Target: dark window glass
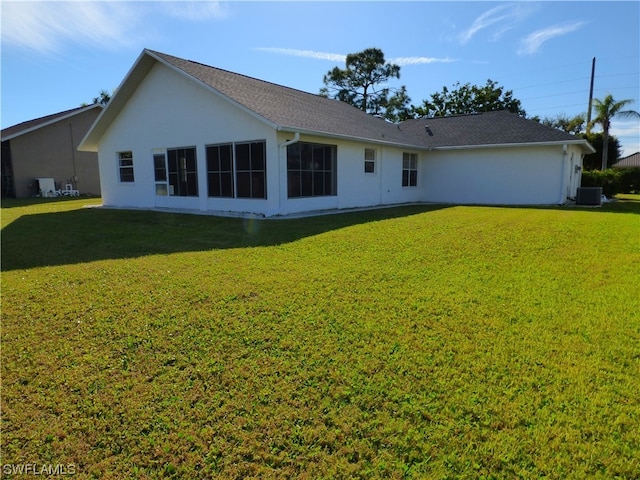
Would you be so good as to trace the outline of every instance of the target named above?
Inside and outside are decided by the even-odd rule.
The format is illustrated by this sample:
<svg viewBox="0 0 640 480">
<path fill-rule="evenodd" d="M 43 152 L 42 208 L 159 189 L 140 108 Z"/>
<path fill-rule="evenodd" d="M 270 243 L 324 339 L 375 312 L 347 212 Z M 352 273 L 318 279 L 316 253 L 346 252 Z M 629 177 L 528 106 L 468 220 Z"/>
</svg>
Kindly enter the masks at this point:
<svg viewBox="0 0 640 480">
<path fill-rule="evenodd" d="M 236 169 L 239 171 L 246 171 L 250 170 L 250 144 L 237 144 L 235 149 L 236 157 Z"/>
<path fill-rule="evenodd" d="M 207 158 L 208 186 L 208 197 L 233 197 L 232 144 L 226 144 L 224 145 L 208 146 L 206 149 Z"/>
<path fill-rule="evenodd" d="M 407 153 L 403 153 L 403 159 L 402 182 L 402 186 L 417 186 L 417 154 Z"/>
<path fill-rule="evenodd" d="M 154 163 L 155 181 L 158 182 L 167 181 L 167 176 L 165 160 L 165 154 L 158 154 L 154 156 Z"/>
<path fill-rule="evenodd" d="M 337 150 L 336 146 L 299 142 L 287 147 L 288 193 L 288 198 L 335 195 L 336 173 L 336 154 Z"/>
<path fill-rule="evenodd" d="M 238 171 L 236 175 L 237 187 L 237 196 L 240 198 L 251 198 L 251 176 L 250 172 L 242 172 Z"/>
<path fill-rule="evenodd" d="M 295 171 L 289 170 L 287 175 L 288 181 L 288 198 L 301 197 L 301 176 L 299 171 Z"/>
<path fill-rule="evenodd" d="M 125 152 L 118 152 L 118 162 L 120 181 L 129 183 L 130 182 L 134 182 L 133 155 L 131 151 Z"/>
<path fill-rule="evenodd" d="M 197 173 L 197 165 L 195 148 L 180 148 L 167 150 L 167 160 L 169 175 L 169 194 L 175 196 L 198 196 Z"/>
<path fill-rule="evenodd" d="M 237 198 L 267 198 L 266 181 L 266 142 L 258 142 L 244 143 L 235 145 L 236 164 L 236 174 Z"/>
</svg>

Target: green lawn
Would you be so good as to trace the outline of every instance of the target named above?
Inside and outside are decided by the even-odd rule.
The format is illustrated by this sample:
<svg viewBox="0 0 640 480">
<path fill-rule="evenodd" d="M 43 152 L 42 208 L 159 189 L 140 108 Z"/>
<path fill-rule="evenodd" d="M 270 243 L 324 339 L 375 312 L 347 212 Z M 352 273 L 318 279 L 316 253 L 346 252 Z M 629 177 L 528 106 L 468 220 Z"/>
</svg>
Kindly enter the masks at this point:
<svg viewBox="0 0 640 480">
<path fill-rule="evenodd" d="M 412 206 L 290 220 L 247 220 L 150 212 L 83 208 L 100 200 L 2 201 L 2 466 L 4 473 L 17 464 L 72 465 L 77 478 L 221 478 L 417 478 L 633 479 L 640 473 L 640 196 L 627 196 L 602 208 L 513 208 Z"/>
</svg>

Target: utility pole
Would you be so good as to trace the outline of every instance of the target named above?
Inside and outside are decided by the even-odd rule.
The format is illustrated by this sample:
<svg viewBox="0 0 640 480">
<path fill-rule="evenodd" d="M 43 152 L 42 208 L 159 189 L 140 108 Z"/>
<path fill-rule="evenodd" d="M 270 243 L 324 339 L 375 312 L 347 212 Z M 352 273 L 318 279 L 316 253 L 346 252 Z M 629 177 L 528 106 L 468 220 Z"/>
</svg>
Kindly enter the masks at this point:
<svg viewBox="0 0 640 480">
<path fill-rule="evenodd" d="M 590 89 L 588 107 L 587 116 L 586 123 L 587 121 L 586 128 L 586 132 L 589 136 L 591 125 L 590 127 L 592 110 L 593 94 L 594 81 L 595 67 L 596 59 L 597 58 L 593 57 L 592 62 L 591 76 L 590 83 Z"/>
</svg>

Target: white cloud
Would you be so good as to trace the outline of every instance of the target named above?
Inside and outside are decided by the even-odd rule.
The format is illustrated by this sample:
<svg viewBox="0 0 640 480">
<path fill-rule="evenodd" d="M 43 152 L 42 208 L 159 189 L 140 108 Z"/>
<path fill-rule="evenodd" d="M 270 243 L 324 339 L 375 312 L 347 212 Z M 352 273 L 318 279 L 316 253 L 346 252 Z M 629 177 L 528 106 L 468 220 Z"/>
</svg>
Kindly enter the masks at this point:
<svg viewBox="0 0 640 480">
<path fill-rule="evenodd" d="M 475 19 L 470 27 L 459 35 L 459 39 L 462 44 L 466 44 L 475 35 L 482 30 L 494 26 L 499 28 L 493 35 L 493 41 L 498 39 L 517 22 L 527 17 L 533 10 L 530 5 L 522 4 L 502 4 L 487 11 Z"/>
<path fill-rule="evenodd" d="M 153 28 L 145 22 L 151 12 L 159 12 L 168 16 L 190 21 L 222 20 L 230 16 L 229 8 L 217 2 L 193 1 L 139 1 L 135 2 L 115 1 L 49 1 L 39 2 L 25 1 L 19 2 L 13 1 L 7 2 L 2 1 L 2 43 L 33 50 L 46 54 L 60 52 L 64 44 L 70 42 L 90 46 L 98 46 L 102 48 L 129 47 L 144 43 L 147 39 L 144 35 L 153 35 Z"/>
<path fill-rule="evenodd" d="M 276 54 L 301 57 L 343 63 L 346 61 L 347 55 L 335 53 L 322 52 L 309 50 L 303 50 L 283 48 L 273 48 L 261 47 L 255 49 L 257 50 Z M 422 64 L 439 63 L 448 63 L 456 61 L 455 59 L 445 58 L 421 57 L 396 57 L 398 58 L 388 59 L 387 62 L 396 64 L 401 66 Z"/>
<path fill-rule="evenodd" d="M 16 46 L 32 49 L 44 53 L 58 52 L 64 42 L 69 41 L 91 45 L 112 46 L 129 46 L 136 37 L 135 30 L 141 19 L 131 4 L 119 2 L 2 2 L 2 42 Z"/>
<path fill-rule="evenodd" d="M 621 120 L 614 117 L 610 130 L 611 135 L 614 135 L 620 141 L 622 148 L 622 156 L 627 156 L 640 151 L 640 120 L 636 119 L 627 119 Z"/>
<path fill-rule="evenodd" d="M 303 50 L 284 48 L 276 48 L 261 47 L 255 49 L 257 50 L 282 55 L 292 56 L 337 62 L 346 62 L 346 55 L 342 54 L 322 52 L 309 50 Z"/>
<path fill-rule="evenodd" d="M 556 37 L 562 36 L 577 30 L 583 26 L 586 22 L 575 22 L 567 24 L 552 26 L 533 32 L 522 40 L 518 53 L 525 55 L 532 55 L 536 53 L 544 43 Z"/>
<path fill-rule="evenodd" d="M 388 63 L 396 64 L 400 66 L 413 65 L 423 64 L 440 63 L 449 63 L 457 61 L 457 60 L 446 57 L 446 58 L 420 57 L 396 57 L 398 58 L 389 59 Z"/>
</svg>

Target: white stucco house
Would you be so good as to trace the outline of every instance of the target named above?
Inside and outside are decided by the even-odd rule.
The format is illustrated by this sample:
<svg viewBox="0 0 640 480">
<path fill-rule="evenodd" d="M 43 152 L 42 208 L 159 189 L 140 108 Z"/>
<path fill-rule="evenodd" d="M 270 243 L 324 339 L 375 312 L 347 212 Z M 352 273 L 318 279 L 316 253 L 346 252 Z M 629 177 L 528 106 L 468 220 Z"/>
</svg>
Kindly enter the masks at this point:
<svg viewBox="0 0 640 480">
<path fill-rule="evenodd" d="M 191 210 L 269 216 L 337 209 L 421 202 L 468 204 L 561 204 L 574 197 L 580 183 L 583 154 L 595 151 L 585 140 L 507 112 L 501 112 L 412 120 L 396 124 L 368 115 L 348 104 L 154 51 L 144 49 L 79 146 L 80 151 L 98 151 L 102 196 L 104 206 Z"/>
</svg>

